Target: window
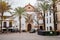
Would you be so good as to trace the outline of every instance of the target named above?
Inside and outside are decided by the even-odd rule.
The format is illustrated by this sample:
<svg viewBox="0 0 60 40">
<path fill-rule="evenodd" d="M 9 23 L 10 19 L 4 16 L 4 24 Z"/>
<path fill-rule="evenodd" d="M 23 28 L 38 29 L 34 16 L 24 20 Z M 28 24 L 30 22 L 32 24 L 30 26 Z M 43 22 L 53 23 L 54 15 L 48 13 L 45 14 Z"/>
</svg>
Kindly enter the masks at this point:
<svg viewBox="0 0 60 40">
<path fill-rule="evenodd" d="M 50 14 L 51 16 L 51 11 Z"/>
<path fill-rule="evenodd" d="M 47 25 L 48 23 L 48 17 L 47 19 Z"/>
<path fill-rule="evenodd" d="M 49 14 L 50 16 L 51 14 L 51 9 Z"/>
<path fill-rule="evenodd" d="M 51 16 L 50 18 L 50 24 L 51 22 Z"/>
<path fill-rule="evenodd" d="M 27 8 L 30 9 L 30 7 Z"/>
<path fill-rule="evenodd" d="M 9 22 L 9 27 L 12 27 L 12 22 Z"/>
<path fill-rule="evenodd" d="M 48 17 L 48 12 L 47 15 Z"/>
<path fill-rule="evenodd" d="M 47 29 L 48 31 L 48 26 Z"/>
</svg>

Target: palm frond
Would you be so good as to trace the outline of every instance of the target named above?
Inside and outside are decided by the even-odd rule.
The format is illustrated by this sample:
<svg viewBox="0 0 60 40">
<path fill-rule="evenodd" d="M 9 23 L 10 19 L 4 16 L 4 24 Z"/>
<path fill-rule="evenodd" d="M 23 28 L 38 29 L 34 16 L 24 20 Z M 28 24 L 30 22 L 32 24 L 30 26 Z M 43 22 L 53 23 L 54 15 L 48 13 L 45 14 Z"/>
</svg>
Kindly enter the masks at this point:
<svg viewBox="0 0 60 40">
<path fill-rule="evenodd" d="M 53 0 L 51 1 L 56 2 L 58 0 Z"/>
<path fill-rule="evenodd" d="M 49 4 L 48 4 L 44 2 L 45 3 L 41 4 L 41 7 L 43 11 L 45 11 L 49 8 Z"/>
<path fill-rule="evenodd" d="M 22 15 L 25 10 L 23 9 L 25 8 L 19 7 L 17 8 L 15 8 L 15 13 L 19 15 Z"/>
<path fill-rule="evenodd" d="M 34 20 L 39 26 L 39 21 L 35 19 Z"/>
<path fill-rule="evenodd" d="M 11 5 L 10 5 L 4 1 L 0 2 L 0 7 L 3 7 L 1 8 L 0 8 L 0 12 L 6 12 L 6 11 L 11 9 Z"/>
</svg>

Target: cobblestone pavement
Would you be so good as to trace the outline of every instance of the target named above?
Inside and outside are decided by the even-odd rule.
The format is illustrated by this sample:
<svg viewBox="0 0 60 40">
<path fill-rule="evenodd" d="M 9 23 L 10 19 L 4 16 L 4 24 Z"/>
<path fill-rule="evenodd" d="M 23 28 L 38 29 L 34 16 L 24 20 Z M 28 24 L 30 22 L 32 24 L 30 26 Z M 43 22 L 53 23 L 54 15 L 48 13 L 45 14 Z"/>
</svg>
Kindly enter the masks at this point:
<svg viewBox="0 0 60 40">
<path fill-rule="evenodd" d="M 37 35 L 37 33 L 31 33 L 25 32 L 27 33 L 10 33 L 4 34 L 0 34 L 0 40 L 60 40 L 60 36 L 45 36 Z"/>
</svg>

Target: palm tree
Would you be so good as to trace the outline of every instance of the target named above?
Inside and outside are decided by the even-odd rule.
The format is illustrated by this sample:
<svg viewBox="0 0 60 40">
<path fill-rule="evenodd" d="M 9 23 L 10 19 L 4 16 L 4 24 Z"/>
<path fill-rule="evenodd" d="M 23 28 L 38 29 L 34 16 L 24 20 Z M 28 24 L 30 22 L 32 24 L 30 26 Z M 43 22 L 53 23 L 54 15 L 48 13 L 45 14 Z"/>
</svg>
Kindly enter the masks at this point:
<svg viewBox="0 0 60 40">
<path fill-rule="evenodd" d="M 24 17 L 26 21 L 27 23 L 30 19 L 28 15 L 29 14 L 24 14 Z"/>
<path fill-rule="evenodd" d="M 0 21 L 0 26 L 1 24 L 1 19 Z M 1 32 L 1 27 L 0 30 Z"/>
<path fill-rule="evenodd" d="M 20 7 L 16 8 L 15 7 L 15 12 L 19 17 L 19 25 L 20 27 L 19 28 L 21 33 L 21 15 L 22 17 L 24 10 L 25 12 L 24 8 Z"/>
<path fill-rule="evenodd" d="M 44 26 L 44 30 L 45 28 L 45 14 L 49 7 L 49 3 L 48 5 L 46 2 L 42 2 L 44 3 L 40 5 L 42 6 L 38 5 L 38 6 L 42 8 L 44 14 L 43 16 Z"/>
<path fill-rule="evenodd" d="M 2 26 L 3 16 L 4 12 L 8 11 L 10 9 L 10 5 L 4 1 L 1 1 L 0 3 L 0 7 L 1 19 L 1 32 L 2 30 Z"/>
<path fill-rule="evenodd" d="M 57 10 L 56 3 L 60 2 L 57 0 L 52 0 L 53 4 L 52 3 L 53 7 L 52 5 L 53 9 L 53 13 L 54 21 L 54 30 L 56 31 L 57 30 L 57 26 L 56 22 L 57 18 L 56 20 L 56 12 L 57 12 L 56 8 Z"/>
</svg>

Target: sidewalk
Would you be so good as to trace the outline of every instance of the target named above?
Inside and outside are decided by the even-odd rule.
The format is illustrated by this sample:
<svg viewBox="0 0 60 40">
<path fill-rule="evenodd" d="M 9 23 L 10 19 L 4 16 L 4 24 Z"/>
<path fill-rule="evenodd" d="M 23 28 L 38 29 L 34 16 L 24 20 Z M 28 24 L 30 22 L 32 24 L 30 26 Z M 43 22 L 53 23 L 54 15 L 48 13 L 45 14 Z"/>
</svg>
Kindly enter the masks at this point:
<svg viewBox="0 0 60 40">
<path fill-rule="evenodd" d="M 0 35 L 0 40 L 60 40 L 60 36 L 45 36 L 37 35 L 37 33 L 33 33 L 24 32 L 20 33 L 9 33 Z"/>
</svg>

